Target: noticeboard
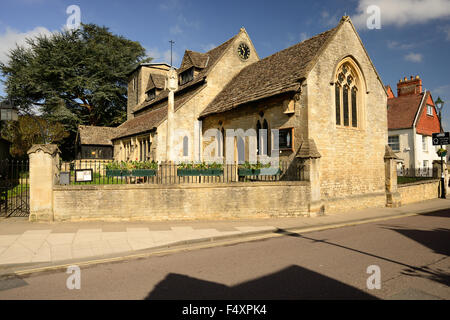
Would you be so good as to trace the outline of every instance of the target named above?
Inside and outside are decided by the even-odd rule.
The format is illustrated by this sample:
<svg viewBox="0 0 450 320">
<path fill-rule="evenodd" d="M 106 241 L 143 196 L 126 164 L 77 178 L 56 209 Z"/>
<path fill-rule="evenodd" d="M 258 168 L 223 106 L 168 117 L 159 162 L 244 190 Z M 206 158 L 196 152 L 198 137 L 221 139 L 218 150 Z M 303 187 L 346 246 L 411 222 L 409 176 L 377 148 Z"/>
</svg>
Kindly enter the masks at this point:
<svg viewBox="0 0 450 320">
<path fill-rule="evenodd" d="M 450 133 L 448 132 L 445 132 L 441 133 L 434 133 L 432 134 L 432 138 L 433 146 L 442 145 L 449 145 L 450 143 Z"/>
<path fill-rule="evenodd" d="M 92 182 L 93 180 L 93 169 L 79 169 L 75 170 L 75 182 Z"/>
</svg>

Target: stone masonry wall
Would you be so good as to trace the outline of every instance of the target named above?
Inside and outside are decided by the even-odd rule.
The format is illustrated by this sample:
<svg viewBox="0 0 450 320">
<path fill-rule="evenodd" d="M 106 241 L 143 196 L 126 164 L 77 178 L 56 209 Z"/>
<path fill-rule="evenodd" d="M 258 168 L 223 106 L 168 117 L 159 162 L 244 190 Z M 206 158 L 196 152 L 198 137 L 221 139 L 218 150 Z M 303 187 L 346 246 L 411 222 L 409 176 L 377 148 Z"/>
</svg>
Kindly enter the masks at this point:
<svg viewBox="0 0 450 320">
<path fill-rule="evenodd" d="M 280 160 L 284 161 L 286 160 L 291 161 L 300 147 L 303 136 L 302 132 L 304 132 L 303 127 L 306 121 L 301 121 L 302 117 L 301 113 L 303 108 L 299 102 L 295 102 L 294 113 L 290 114 L 285 113 L 288 103 L 293 99 L 292 94 L 287 94 L 264 100 L 264 102 L 255 103 L 251 103 L 231 111 L 206 117 L 203 122 L 203 134 L 209 129 L 216 129 L 221 130 L 222 126 L 226 132 L 227 129 L 242 129 L 245 131 L 249 129 L 256 129 L 258 119 L 262 125 L 264 120 L 267 120 L 269 127 L 269 131 L 273 129 L 290 128 L 294 128 L 293 146 L 293 150 L 281 150 L 280 156 Z M 209 142 L 203 142 L 204 150 L 208 144 L 213 142 L 212 138 Z M 248 148 L 246 145 L 246 160 L 248 160 Z M 262 111 L 263 116 L 259 115 Z M 222 125 L 218 125 L 221 121 Z"/>
<path fill-rule="evenodd" d="M 191 157 L 191 161 L 195 159 L 194 152 L 194 143 L 195 131 L 194 123 L 197 121 L 200 114 L 216 96 L 237 73 L 245 67 L 259 60 L 255 49 L 252 44 L 250 39 L 245 31 L 241 31 L 233 42 L 216 64 L 211 69 L 207 78 L 207 82 L 205 87 L 179 109 L 175 111 L 174 118 L 174 129 L 179 129 L 184 130 L 190 134 L 189 147 L 189 152 Z M 166 142 L 165 142 L 167 126 L 165 121 L 158 126 L 158 139 L 159 141 L 157 153 L 157 160 L 164 159 Z M 237 53 L 237 46 L 244 41 L 249 45 L 251 52 L 249 59 L 246 61 L 241 60 Z M 175 144 L 182 143 L 181 137 L 173 142 Z"/>
<path fill-rule="evenodd" d="M 308 211 L 309 187 L 309 182 L 256 182 L 250 184 L 246 183 L 195 185 L 129 185 L 77 186 L 54 186 L 53 208 L 55 221 L 74 220 L 184 220 L 207 219 L 256 218 L 306 215 Z"/>
<path fill-rule="evenodd" d="M 401 195 L 401 204 L 403 205 L 411 203 L 424 201 L 427 200 L 434 199 L 438 198 L 439 190 L 439 180 L 433 180 L 429 181 L 424 181 L 407 184 L 401 185 L 398 186 L 398 191 Z"/>
<path fill-rule="evenodd" d="M 314 140 L 321 155 L 320 168 L 321 191 L 323 200 L 369 194 L 381 193 L 385 191 L 384 157 L 387 140 L 387 97 L 383 85 L 379 79 L 350 22 L 345 22 L 328 46 L 321 55 L 307 78 L 308 106 L 308 128 L 309 138 Z M 352 57 L 361 71 L 363 76 L 361 80 L 362 86 L 359 90 L 362 101 L 358 116 L 359 128 L 336 126 L 335 101 L 334 73 L 340 61 L 348 56 Z"/>
</svg>

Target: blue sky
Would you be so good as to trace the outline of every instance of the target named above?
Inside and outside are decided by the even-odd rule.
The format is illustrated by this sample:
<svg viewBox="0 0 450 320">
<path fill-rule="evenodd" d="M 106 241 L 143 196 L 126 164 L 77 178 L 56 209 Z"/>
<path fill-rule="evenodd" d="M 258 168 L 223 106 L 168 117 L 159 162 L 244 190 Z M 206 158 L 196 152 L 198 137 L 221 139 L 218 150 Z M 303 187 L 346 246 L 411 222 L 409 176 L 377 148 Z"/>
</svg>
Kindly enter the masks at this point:
<svg viewBox="0 0 450 320">
<path fill-rule="evenodd" d="M 384 0 L 274 1 L 245 1 L 189 0 L 105 1 L 19 0 L 11 1 L 1 0 L 0 23 L 0 61 L 6 61 L 6 52 L 17 43 L 21 44 L 27 36 L 58 31 L 65 25 L 68 17 L 66 10 L 69 5 L 78 5 L 81 10 L 81 22 L 108 26 L 112 32 L 140 42 L 157 62 L 168 62 L 170 58 L 169 40 L 174 40 L 174 66 L 179 65 L 185 49 L 204 52 L 232 37 L 244 26 L 252 40 L 261 59 L 267 56 L 314 35 L 334 27 L 343 15 L 348 14 L 356 25 L 363 42 L 384 83 L 390 84 L 396 93 L 396 84 L 400 78 L 421 75 L 424 88 L 431 90 L 434 100 L 439 96 L 447 102 L 444 108 L 444 123 L 446 130 L 450 130 L 450 0 Z M 381 29 L 367 29 L 366 22 L 370 15 L 366 11 L 370 5 L 376 5 L 380 10 Z M 0 84 L 0 96 L 4 94 Z"/>
</svg>

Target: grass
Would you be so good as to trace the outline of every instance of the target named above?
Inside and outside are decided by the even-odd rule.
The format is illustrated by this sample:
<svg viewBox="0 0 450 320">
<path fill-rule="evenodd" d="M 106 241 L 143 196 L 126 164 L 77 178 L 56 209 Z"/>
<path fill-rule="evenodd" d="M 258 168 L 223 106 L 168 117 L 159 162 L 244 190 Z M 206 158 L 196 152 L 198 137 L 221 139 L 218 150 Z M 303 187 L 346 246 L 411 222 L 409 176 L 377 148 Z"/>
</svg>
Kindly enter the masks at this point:
<svg viewBox="0 0 450 320">
<path fill-rule="evenodd" d="M 101 176 L 100 173 L 96 172 L 93 173 L 93 181 L 91 182 L 75 182 L 74 171 L 72 171 L 71 174 L 71 185 L 98 185 L 119 184 L 126 184 L 126 182 L 125 178 L 121 179 L 120 177 L 116 178 L 117 177 L 111 177 Z"/>
<path fill-rule="evenodd" d="M 29 184 L 19 184 L 12 188 L 7 191 L 7 197 L 9 198 L 19 196 L 24 193 L 26 193 L 29 189 Z M 1 195 L 1 200 L 5 200 L 5 195 L 3 192 Z"/>
<path fill-rule="evenodd" d="M 398 176 L 397 179 L 397 183 L 400 184 L 405 184 L 422 181 L 431 180 L 436 179 L 432 177 L 406 177 Z"/>
</svg>

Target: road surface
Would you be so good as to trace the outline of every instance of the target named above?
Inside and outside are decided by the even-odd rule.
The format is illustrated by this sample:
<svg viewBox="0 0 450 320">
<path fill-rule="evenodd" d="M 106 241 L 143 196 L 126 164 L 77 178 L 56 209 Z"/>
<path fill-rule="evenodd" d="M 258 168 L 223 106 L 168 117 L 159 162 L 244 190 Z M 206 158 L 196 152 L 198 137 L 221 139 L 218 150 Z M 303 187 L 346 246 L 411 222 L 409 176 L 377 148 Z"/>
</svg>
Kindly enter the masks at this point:
<svg viewBox="0 0 450 320">
<path fill-rule="evenodd" d="M 81 268 L 80 289 L 67 289 L 67 280 L 70 275 L 62 271 L 34 275 L 22 278 L 0 279 L 0 299 L 236 299 L 450 299 L 450 262 L 448 258 L 450 250 L 450 212 L 443 210 L 431 214 L 398 219 L 303 234 L 282 232 L 282 236 L 263 240 L 176 253 L 137 260 L 99 265 Z M 378 274 L 380 289 L 376 288 Z"/>
</svg>

